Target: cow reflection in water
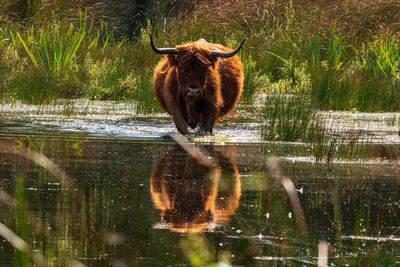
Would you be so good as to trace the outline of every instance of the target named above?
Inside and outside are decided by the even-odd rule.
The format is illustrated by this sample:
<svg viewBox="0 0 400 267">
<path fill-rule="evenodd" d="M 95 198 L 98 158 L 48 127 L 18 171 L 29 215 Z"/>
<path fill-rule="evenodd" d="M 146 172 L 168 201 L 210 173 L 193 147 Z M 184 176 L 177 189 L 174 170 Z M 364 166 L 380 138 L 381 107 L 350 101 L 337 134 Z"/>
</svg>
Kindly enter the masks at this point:
<svg viewBox="0 0 400 267">
<path fill-rule="evenodd" d="M 173 149 L 163 154 L 158 160 L 152 170 L 150 182 L 151 194 L 155 207 L 161 211 L 161 224 L 156 225 L 156 227 L 165 227 L 175 232 L 193 232 L 212 231 L 216 226 L 227 223 L 238 207 L 241 193 L 241 184 L 237 168 L 235 162 L 235 152 L 231 150 L 228 151 L 228 147 L 212 148 L 211 154 L 217 162 L 218 167 L 210 171 L 199 166 L 190 155 L 177 146 Z"/>
</svg>

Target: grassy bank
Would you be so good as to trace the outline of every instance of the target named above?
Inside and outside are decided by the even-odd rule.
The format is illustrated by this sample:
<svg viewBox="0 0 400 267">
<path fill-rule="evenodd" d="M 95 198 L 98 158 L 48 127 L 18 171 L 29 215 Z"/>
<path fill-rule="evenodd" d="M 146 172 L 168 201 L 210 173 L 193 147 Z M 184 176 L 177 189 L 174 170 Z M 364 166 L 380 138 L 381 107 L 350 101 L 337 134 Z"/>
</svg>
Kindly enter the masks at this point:
<svg viewBox="0 0 400 267">
<path fill-rule="evenodd" d="M 153 33 L 158 46 L 172 46 L 201 38 L 235 48 L 244 37 L 248 38 L 241 52 L 245 75 L 245 84 L 241 103 L 245 110 L 254 112 L 253 101 L 256 94 L 293 95 L 298 97 L 279 97 L 275 100 L 267 99 L 260 116 L 265 123 L 262 130 L 264 140 L 300 141 L 314 143 L 316 157 L 329 158 L 334 157 L 331 150 L 343 141 L 330 138 L 317 122 L 315 110 L 400 111 L 400 45 L 398 37 L 400 33 L 400 6 L 396 0 L 380 1 L 365 0 L 319 1 L 293 1 L 289 0 L 263 1 L 175 1 L 170 3 L 148 0 L 136 5 L 124 0 L 114 1 L 75 0 L 71 1 L 5 0 L 0 7 L 0 102 L 19 101 L 36 104 L 48 103 L 56 100 L 82 98 L 137 102 L 137 113 L 149 113 L 161 110 L 152 93 L 152 71 L 160 56 L 152 52 L 149 43 L 149 33 Z"/>
<path fill-rule="evenodd" d="M 245 35 L 248 39 L 242 54 L 246 76 L 243 101 L 249 105 L 255 93 L 304 93 L 311 96 L 313 104 L 322 109 L 335 109 L 369 111 L 400 110 L 399 79 L 399 46 L 397 38 L 400 6 L 394 1 L 341 1 L 337 3 L 310 1 L 229 1 L 222 4 L 217 0 L 189 4 L 185 1 L 176 1 L 172 4 L 161 4 L 157 1 L 146 1 L 136 6 L 125 1 L 71 1 L 24 1 L 7 0 L 0 9 L 0 57 L 1 99 L 5 101 L 22 100 L 26 102 L 39 104 L 57 98 L 74 98 L 83 97 L 95 99 L 136 100 L 144 104 L 143 111 L 150 112 L 157 108 L 150 90 L 153 68 L 159 58 L 149 48 L 148 33 L 153 31 L 158 45 L 171 46 L 202 37 L 234 48 Z M 142 14 L 128 25 L 129 14 Z M 117 11 L 124 9 L 129 10 L 128 14 L 118 15 Z M 48 11 L 50 6 L 54 12 Z"/>
</svg>

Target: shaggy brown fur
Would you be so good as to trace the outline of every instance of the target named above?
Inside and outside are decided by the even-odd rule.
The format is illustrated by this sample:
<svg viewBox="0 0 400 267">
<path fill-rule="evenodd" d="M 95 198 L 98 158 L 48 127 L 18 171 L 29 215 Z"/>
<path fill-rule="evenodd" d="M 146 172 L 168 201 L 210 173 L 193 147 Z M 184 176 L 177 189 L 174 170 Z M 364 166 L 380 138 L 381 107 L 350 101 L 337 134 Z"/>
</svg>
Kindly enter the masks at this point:
<svg viewBox="0 0 400 267">
<path fill-rule="evenodd" d="M 153 88 L 155 96 L 159 103 L 167 112 L 173 116 L 176 127 L 181 133 L 188 134 L 187 125 L 194 129 L 200 125 L 200 132 L 207 132 L 211 134 L 214 126 L 219 117 L 229 112 L 237 102 L 241 95 L 243 86 L 244 77 L 242 65 L 240 58 L 236 55 L 230 58 L 222 58 L 212 56 L 211 51 L 231 52 L 232 50 L 218 44 L 207 43 L 203 38 L 195 42 L 182 45 L 176 47 L 178 55 L 166 55 L 159 61 L 154 71 L 154 77 Z"/>
</svg>

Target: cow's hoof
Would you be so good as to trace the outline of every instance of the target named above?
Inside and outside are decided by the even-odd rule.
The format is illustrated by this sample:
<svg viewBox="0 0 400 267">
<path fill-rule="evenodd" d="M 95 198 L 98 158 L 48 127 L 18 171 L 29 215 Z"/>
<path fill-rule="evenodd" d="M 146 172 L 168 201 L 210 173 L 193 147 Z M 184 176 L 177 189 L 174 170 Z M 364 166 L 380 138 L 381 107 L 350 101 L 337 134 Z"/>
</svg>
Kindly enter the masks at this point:
<svg viewBox="0 0 400 267">
<path fill-rule="evenodd" d="M 205 135 L 212 135 L 212 128 L 210 127 L 200 127 L 199 130 L 199 134 L 204 136 Z"/>
<path fill-rule="evenodd" d="M 197 123 L 193 122 L 189 122 L 188 124 L 191 129 L 193 130 L 197 127 Z"/>
<path fill-rule="evenodd" d="M 173 140 L 172 136 L 168 133 L 161 136 L 162 141 L 163 140 L 168 141 L 173 141 Z"/>
</svg>

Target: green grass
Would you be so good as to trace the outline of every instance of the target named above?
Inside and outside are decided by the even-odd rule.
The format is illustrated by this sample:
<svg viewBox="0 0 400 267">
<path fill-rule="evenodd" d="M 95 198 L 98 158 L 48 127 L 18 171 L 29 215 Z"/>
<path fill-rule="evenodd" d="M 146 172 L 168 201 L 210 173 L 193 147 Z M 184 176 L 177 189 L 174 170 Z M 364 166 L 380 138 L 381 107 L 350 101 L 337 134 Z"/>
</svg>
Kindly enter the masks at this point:
<svg viewBox="0 0 400 267">
<path fill-rule="evenodd" d="M 366 45 L 357 50 L 349 57 L 344 57 L 343 42 L 336 32 L 336 24 L 331 31 L 331 36 L 328 43 L 326 56 L 322 56 L 323 47 L 320 41 L 320 37 L 319 32 L 312 37 L 305 33 L 306 53 L 301 53 L 299 46 L 288 37 L 289 42 L 291 43 L 292 49 L 298 56 L 299 60 L 306 60 L 308 63 L 308 70 L 311 76 L 311 88 L 310 93 L 314 107 L 326 110 L 353 110 L 374 112 L 379 111 L 396 111 L 400 110 L 400 91 L 396 89 L 399 84 L 399 53 L 400 47 L 393 36 L 383 36 L 381 40 Z"/>
<path fill-rule="evenodd" d="M 153 94 L 152 85 L 152 81 L 153 75 L 152 71 L 149 70 L 141 75 L 138 80 L 138 82 L 136 88 L 137 89 L 133 97 L 137 104 L 137 108 L 136 112 L 140 114 L 141 113 L 152 113 L 160 111 L 161 109 L 158 103 L 155 99 Z"/>
<path fill-rule="evenodd" d="M 152 70 L 159 56 L 153 54 L 148 46 L 148 38 L 149 30 L 143 30 L 137 43 L 127 43 L 125 39 L 117 40 L 113 31 L 103 21 L 95 31 L 94 20 L 89 20 L 86 13 L 79 12 L 76 23 L 63 28 L 59 22 L 56 27 L 42 27 L 37 29 L 33 27 L 23 32 L 10 30 L 6 37 L 1 36 L 3 41 L 0 50 L 0 69 L 5 71 L 0 74 L 4 78 L 0 86 L 0 97 L 5 101 L 15 101 L 20 100 L 26 103 L 39 105 L 63 98 L 71 99 L 80 97 L 92 99 L 109 100 L 132 100 L 138 103 L 138 112 L 153 112 L 159 109 L 152 93 Z"/>
<path fill-rule="evenodd" d="M 28 31 L 25 41 L 18 32 L 16 34 L 24 48 L 34 67 L 39 68 L 44 68 L 49 71 L 58 72 L 70 68 L 77 51 L 85 35 L 85 32 L 75 31 L 72 23 L 64 37 L 60 35 L 59 31 L 56 29 L 52 29 L 48 28 L 45 30 L 41 29 L 38 37 L 35 37 L 34 33 Z"/>
<path fill-rule="evenodd" d="M 254 98 L 257 93 L 261 92 L 264 87 L 268 85 L 268 77 L 259 70 L 256 69 L 255 63 L 250 53 L 248 56 L 246 53 L 241 53 L 241 58 L 243 65 L 243 69 L 245 78 L 244 82 L 242 95 L 241 100 L 245 105 L 250 106 L 254 103 Z"/>
<path fill-rule="evenodd" d="M 16 75 L 9 83 L 7 88 L 7 92 L 3 92 L 3 96 L 7 99 L 18 99 L 28 103 L 36 104 L 47 103 L 50 99 L 54 99 L 57 95 L 57 83 L 53 75 L 39 70 L 32 70 L 25 73 L 20 73 Z"/>
<path fill-rule="evenodd" d="M 318 121 L 315 113 L 308 98 L 304 96 L 290 95 L 272 96 L 266 98 L 263 111 L 262 118 L 265 123 L 262 128 L 262 139 L 269 141 L 281 141 L 294 142 L 298 141 L 307 142 L 312 134 L 320 126 L 314 122 Z"/>
<path fill-rule="evenodd" d="M 289 0 L 289 4 L 278 1 L 267 4 L 257 0 L 251 7 L 228 1 L 224 9 L 219 8 L 216 2 L 199 3 L 197 7 L 178 1 L 173 4 L 164 4 L 156 9 L 153 1 L 142 2 L 149 8 L 140 16 L 141 22 L 135 25 L 129 25 L 128 17 L 115 11 L 133 7 L 127 2 L 109 3 L 109 10 L 96 8 L 95 1 L 81 1 L 79 6 L 74 2 L 48 3 L 44 1 L 31 1 L 25 9 L 9 0 L 0 9 L 0 66 L 1 74 L 0 95 L 8 101 L 21 100 L 37 104 L 59 98 L 83 98 L 110 100 L 129 100 L 138 102 L 140 112 L 154 112 L 157 105 L 151 92 L 151 73 L 160 56 L 154 54 L 149 47 L 148 33 L 152 32 L 159 46 L 172 46 L 201 38 L 231 47 L 236 46 L 244 36 L 247 40 L 241 54 L 245 75 L 244 91 L 241 102 L 251 108 L 257 93 L 288 94 L 309 94 L 311 103 L 316 108 L 325 110 L 400 111 L 399 77 L 399 44 L 393 32 L 376 30 L 388 26 L 390 20 L 376 19 L 390 17 L 390 10 L 396 8 L 395 2 L 389 1 L 362 11 L 349 9 L 355 16 L 347 16 L 344 22 L 339 13 L 355 3 L 348 1 L 332 6 L 328 3 L 320 3 L 318 11 Z M 373 35 L 367 34 L 371 30 L 361 26 L 367 19 L 376 31 Z M 66 17 L 74 6 L 77 15 Z M 40 91 L 38 81 L 43 81 L 44 88 Z M 47 5 L 51 5 L 53 13 L 49 13 Z M 375 20 L 369 20 L 368 14 L 375 16 Z M 102 17 L 107 17 L 108 24 L 103 21 Z M 244 9 L 246 14 L 238 15 Z"/>
<path fill-rule="evenodd" d="M 367 159 L 371 152 L 369 148 L 369 144 L 368 140 L 360 141 L 359 134 L 355 133 L 349 135 L 346 129 L 337 129 L 333 130 L 324 122 L 328 119 L 322 117 L 318 112 L 318 110 L 314 109 L 309 97 L 302 95 L 287 95 L 279 96 L 270 96 L 266 99 L 262 113 L 262 119 L 261 136 L 263 140 L 270 141 L 299 142 L 309 144 L 311 148 L 311 154 L 317 162 L 323 161 L 329 163 L 335 160 L 363 160 Z"/>
</svg>

